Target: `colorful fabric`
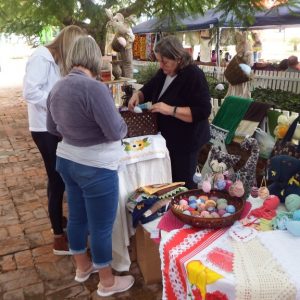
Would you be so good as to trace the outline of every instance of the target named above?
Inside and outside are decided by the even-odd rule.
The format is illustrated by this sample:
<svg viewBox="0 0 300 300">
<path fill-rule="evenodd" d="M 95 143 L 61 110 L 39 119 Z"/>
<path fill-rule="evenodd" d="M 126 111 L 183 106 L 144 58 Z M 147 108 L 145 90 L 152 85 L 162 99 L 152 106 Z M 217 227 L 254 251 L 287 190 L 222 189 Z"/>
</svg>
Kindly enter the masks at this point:
<svg viewBox="0 0 300 300">
<path fill-rule="evenodd" d="M 212 122 L 215 125 L 224 129 L 228 130 L 229 132 L 226 138 L 226 144 L 229 144 L 232 140 L 234 136 L 236 129 L 243 118 L 253 100 L 251 99 L 244 98 L 233 96 L 229 96 L 225 98 L 225 99 Z"/>
</svg>

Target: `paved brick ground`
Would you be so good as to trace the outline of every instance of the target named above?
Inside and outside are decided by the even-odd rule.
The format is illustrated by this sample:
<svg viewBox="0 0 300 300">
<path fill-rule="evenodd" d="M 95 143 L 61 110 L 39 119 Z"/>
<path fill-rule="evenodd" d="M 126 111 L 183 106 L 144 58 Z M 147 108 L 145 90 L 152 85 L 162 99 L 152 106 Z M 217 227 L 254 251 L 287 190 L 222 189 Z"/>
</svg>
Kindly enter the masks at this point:
<svg viewBox="0 0 300 300">
<path fill-rule="evenodd" d="M 53 256 L 52 251 L 52 238 L 49 220 L 47 214 L 46 179 L 44 167 L 39 153 L 29 134 L 28 127 L 26 106 L 21 96 L 21 86 L 12 88 L 1 88 L 0 93 L 0 299 L 7 300 L 35 300 L 45 299 L 49 300 L 72 299 L 101 299 L 96 294 L 98 275 L 94 273 L 85 284 L 78 284 L 73 280 L 75 269 L 71 256 Z M 104 299 L 130 299 L 155 300 L 161 299 L 161 284 L 145 286 L 136 263 L 133 263 L 130 272 L 137 278 L 134 287 L 128 292 Z"/>
</svg>

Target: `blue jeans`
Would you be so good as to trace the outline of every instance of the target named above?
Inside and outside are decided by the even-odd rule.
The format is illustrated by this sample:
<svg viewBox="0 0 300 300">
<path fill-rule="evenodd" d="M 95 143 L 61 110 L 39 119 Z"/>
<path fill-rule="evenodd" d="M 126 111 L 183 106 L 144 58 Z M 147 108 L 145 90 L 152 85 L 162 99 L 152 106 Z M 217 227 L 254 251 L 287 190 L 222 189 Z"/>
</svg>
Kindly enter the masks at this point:
<svg viewBox="0 0 300 300">
<path fill-rule="evenodd" d="M 67 232 L 70 246 L 70 251 L 74 254 L 86 253 L 87 239 L 89 233 L 92 258 L 94 265 L 99 268 L 108 266 L 112 260 L 112 231 L 118 205 L 119 185 L 117 171 L 87 166 L 59 157 L 57 157 L 56 168 L 65 183 L 67 195 L 69 211 Z"/>
</svg>

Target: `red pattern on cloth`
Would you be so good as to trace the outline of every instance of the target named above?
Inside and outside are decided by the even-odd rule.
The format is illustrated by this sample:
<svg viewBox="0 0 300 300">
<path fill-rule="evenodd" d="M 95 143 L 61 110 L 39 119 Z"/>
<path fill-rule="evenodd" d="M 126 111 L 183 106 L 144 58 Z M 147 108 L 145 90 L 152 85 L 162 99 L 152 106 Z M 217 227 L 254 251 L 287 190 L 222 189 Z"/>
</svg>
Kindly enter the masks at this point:
<svg viewBox="0 0 300 300">
<path fill-rule="evenodd" d="M 183 229 L 179 230 L 173 237 L 164 244 L 163 249 L 163 257 L 164 263 L 162 272 L 163 274 L 164 291 L 167 299 L 173 300 L 178 299 L 174 291 L 170 277 L 170 271 L 180 275 L 176 278 L 182 288 L 182 295 L 187 295 L 186 276 L 185 266 L 184 265 L 186 261 L 207 247 L 227 231 L 227 229 L 211 230 L 207 230 L 203 231 L 203 235 L 201 238 L 193 240 L 193 243 L 189 247 L 185 249 L 186 244 L 187 246 L 186 240 L 196 234 L 199 233 L 199 229 L 190 228 L 188 229 Z M 170 270 L 170 266 L 171 260 L 175 264 L 176 270 Z M 179 247 L 180 249 L 178 255 L 174 255 L 174 249 Z M 182 244 L 182 248 L 180 247 Z"/>
</svg>

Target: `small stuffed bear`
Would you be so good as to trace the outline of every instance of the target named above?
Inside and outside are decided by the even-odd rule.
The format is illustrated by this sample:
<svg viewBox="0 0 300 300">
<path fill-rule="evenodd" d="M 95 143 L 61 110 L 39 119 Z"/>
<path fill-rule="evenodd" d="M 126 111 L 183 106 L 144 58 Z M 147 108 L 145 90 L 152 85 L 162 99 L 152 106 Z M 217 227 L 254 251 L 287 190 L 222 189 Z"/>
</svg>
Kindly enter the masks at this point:
<svg viewBox="0 0 300 300">
<path fill-rule="evenodd" d="M 268 179 L 273 182 L 268 187 L 270 194 L 279 196 L 281 202 L 284 202 L 286 197 L 290 194 L 296 194 L 300 195 L 300 160 L 290 156 L 286 155 L 276 155 L 270 159 L 270 163 L 268 167 Z"/>
<path fill-rule="evenodd" d="M 237 155 L 229 154 L 220 150 L 219 147 L 217 147 L 213 146 L 211 149 L 211 153 L 210 158 L 209 165 L 213 173 L 223 172 L 233 167 L 239 161 L 241 157 Z"/>
</svg>

